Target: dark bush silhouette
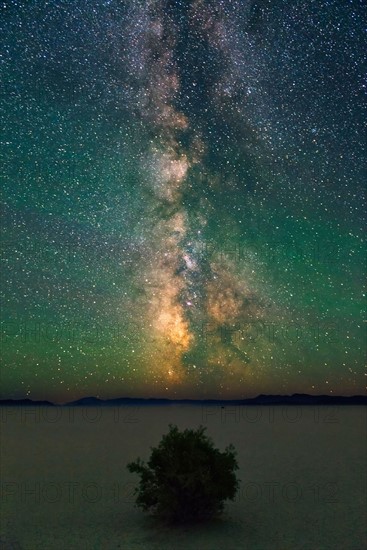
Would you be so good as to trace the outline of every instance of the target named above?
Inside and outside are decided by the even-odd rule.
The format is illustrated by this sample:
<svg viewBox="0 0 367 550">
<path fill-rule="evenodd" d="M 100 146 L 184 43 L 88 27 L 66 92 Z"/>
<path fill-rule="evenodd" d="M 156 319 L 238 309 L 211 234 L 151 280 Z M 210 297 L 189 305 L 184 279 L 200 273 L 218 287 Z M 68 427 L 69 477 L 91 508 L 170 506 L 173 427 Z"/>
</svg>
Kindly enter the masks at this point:
<svg viewBox="0 0 367 550">
<path fill-rule="evenodd" d="M 224 501 L 228 499 L 233 500 L 239 484 L 234 471 L 239 468 L 235 457 L 236 453 L 234 447 L 230 445 L 222 452 L 215 448 L 211 439 L 204 434 L 206 428 L 201 426 L 196 430 L 186 429 L 181 433 L 176 426 L 170 424 L 168 433 L 164 435 L 158 447 L 151 448 L 152 452 L 147 465 L 139 459 L 126 465 L 129 471 L 137 473 L 141 476 L 139 487 L 135 489 L 136 505 L 169 522 L 179 522 L 200 521 L 220 514 L 224 507 Z"/>
</svg>

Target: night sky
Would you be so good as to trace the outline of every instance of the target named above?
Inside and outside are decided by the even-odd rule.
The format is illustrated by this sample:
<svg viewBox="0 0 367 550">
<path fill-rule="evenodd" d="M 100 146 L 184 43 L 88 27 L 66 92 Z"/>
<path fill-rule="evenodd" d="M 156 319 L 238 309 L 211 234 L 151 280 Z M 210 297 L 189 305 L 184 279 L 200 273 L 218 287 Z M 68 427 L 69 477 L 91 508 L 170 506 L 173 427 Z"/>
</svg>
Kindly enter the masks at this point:
<svg viewBox="0 0 367 550">
<path fill-rule="evenodd" d="M 60 403 L 84 396 L 114 397 L 223 398 L 251 397 L 260 393 L 363 394 L 366 345 L 365 299 L 364 192 L 366 156 L 364 126 L 366 111 L 365 9 L 359 0 L 263 0 L 121 1 L 115 0 L 1 1 L 2 65 L 2 200 L 1 231 L 2 260 L 1 293 L 2 345 L 1 398 L 49 399 Z"/>
</svg>

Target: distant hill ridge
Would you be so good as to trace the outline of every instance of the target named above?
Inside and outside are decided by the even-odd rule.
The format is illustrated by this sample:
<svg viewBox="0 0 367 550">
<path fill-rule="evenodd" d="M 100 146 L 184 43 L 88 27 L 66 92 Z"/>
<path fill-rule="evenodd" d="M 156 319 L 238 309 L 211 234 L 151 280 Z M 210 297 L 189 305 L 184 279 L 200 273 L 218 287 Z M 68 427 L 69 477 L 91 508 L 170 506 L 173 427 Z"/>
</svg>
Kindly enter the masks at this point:
<svg viewBox="0 0 367 550">
<path fill-rule="evenodd" d="M 347 396 L 340 396 L 297 394 L 291 395 L 260 395 L 254 398 L 229 400 L 221 399 L 180 399 L 174 400 L 166 398 L 133 398 L 127 397 L 103 400 L 96 397 L 85 397 L 78 400 L 60 405 L 47 401 L 33 401 L 30 399 L 24 399 L 16 400 L 10 399 L 0 400 L 0 405 L 43 406 L 107 406 L 130 405 L 164 405 L 187 404 L 197 405 L 200 404 L 231 406 L 238 405 L 320 405 L 326 404 L 343 405 L 367 405 L 367 395 Z"/>
</svg>

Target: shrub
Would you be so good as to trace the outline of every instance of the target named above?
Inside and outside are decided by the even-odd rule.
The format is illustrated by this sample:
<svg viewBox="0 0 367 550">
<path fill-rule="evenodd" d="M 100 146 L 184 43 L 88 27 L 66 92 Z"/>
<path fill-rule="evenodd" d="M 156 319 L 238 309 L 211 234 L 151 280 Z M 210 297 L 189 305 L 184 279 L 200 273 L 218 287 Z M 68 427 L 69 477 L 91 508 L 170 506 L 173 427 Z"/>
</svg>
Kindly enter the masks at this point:
<svg viewBox="0 0 367 550">
<path fill-rule="evenodd" d="M 230 445 L 222 452 L 215 448 L 211 439 L 204 434 L 206 428 L 201 426 L 196 430 L 186 429 L 181 433 L 176 426 L 170 424 L 168 433 L 164 435 L 158 447 L 151 448 L 152 452 L 147 465 L 139 459 L 126 465 L 129 471 L 137 473 L 141 475 L 139 487 L 135 489 L 136 505 L 169 522 L 182 522 L 203 520 L 220 514 L 224 507 L 224 501 L 228 499 L 233 500 L 239 484 L 234 471 L 239 468 L 235 457 L 236 453 L 234 447 Z"/>
</svg>

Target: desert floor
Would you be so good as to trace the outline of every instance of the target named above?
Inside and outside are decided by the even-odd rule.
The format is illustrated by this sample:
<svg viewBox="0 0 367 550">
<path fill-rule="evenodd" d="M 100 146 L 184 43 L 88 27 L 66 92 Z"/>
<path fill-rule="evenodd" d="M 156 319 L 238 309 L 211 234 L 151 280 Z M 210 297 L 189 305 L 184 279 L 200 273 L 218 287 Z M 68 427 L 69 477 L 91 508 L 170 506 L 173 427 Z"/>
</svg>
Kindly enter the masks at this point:
<svg viewBox="0 0 367 550">
<path fill-rule="evenodd" d="M 150 406 L 54 408 L 18 407 L 1 407 L 1 517 L 0 548 L 30 550 L 92 549 L 259 550 L 362 550 L 366 549 L 366 408 L 358 406 L 335 406 L 313 407 L 280 406 L 234 407 L 180 405 Z M 240 490 L 234 502 L 227 502 L 223 518 L 202 526 L 171 528 L 159 526 L 148 516 L 134 506 L 133 490 L 139 478 L 126 470 L 126 463 L 139 457 L 148 459 L 151 447 L 158 444 L 169 423 L 177 424 L 179 428 L 207 426 L 207 432 L 221 450 L 231 442 L 238 451 Z"/>
</svg>

